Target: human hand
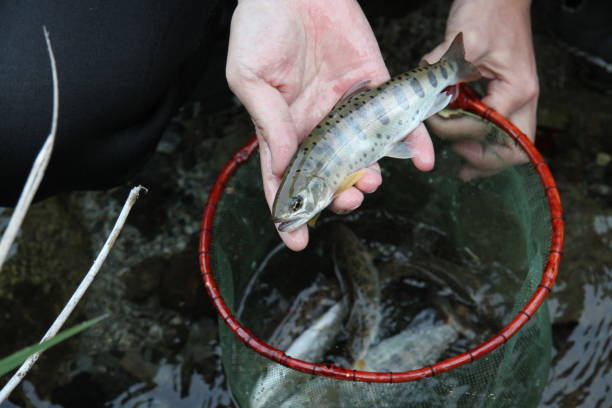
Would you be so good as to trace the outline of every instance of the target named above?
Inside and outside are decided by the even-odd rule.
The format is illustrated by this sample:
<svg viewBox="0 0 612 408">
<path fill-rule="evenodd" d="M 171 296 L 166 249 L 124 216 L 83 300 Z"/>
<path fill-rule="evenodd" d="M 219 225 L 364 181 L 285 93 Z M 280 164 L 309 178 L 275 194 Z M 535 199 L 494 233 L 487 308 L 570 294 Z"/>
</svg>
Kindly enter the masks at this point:
<svg viewBox="0 0 612 408">
<path fill-rule="evenodd" d="M 450 11 L 445 36 L 445 41 L 424 57 L 429 62 L 436 62 L 446 50 L 457 33 L 463 31 L 466 59 L 478 67 L 484 78 L 488 79 L 487 94 L 483 99 L 484 102 L 506 117 L 533 141 L 535 136 L 537 104 L 539 89 L 531 32 L 529 7 L 531 0 L 455 0 Z M 467 116 L 457 119 L 443 119 L 439 116 L 434 116 L 427 121 L 429 128 L 442 138 L 453 141 L 452 149 L 467 161 L 458 175 L 463 181 L 496 173 L 505 166 L 527 162 L 527 157 L 514 143 L 492 144 L 485 149 L 479 141 L 486 136 L 486 125 Z"/>
<path fill-rule="evenodd" d="M 370 26 L 355 0 L 240 0 L 232 19 L 226 74 L 230 88 L 246 107 L 254 122 L 260 148 L 261 168 L 265 197 L 271 208 L 283 174 L 300 143 L 333 107 L 342 95 L 355 84 L 367 80 L 376 85 L 386 81 L 389 76 Z M 341 193 L 329 207 L 336 212 L 347 212 L 359 206 L 363 199 L 363 193 L 374 192 L 382 181 L 378 165 L 374 163 L 354 186 Z M 433 148 L 427 132 L 422 124 L 408 137 L 416 156 L 412 159 L 417 169 L 426 170 L 433 168 Z M 308 228 L 303 226 L 292 232 L 281 232 L 280 236 L 291 250 L 302 250 L 308 242 Z"/>
</svg>

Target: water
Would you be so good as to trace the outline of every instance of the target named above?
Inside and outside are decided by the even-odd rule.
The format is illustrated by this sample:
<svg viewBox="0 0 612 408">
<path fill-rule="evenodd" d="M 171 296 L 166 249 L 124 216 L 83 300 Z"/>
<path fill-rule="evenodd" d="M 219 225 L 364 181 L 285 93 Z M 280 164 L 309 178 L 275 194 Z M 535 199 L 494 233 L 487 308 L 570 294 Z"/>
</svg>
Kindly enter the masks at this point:
<svg viewBox="0 0 612 408">
<path fill-rule="evenodd" d="M 75 323 L 108 311 L 113 314 L 104 327 L 85 334 L 46 354 L 24 384 L 3 407 L 157 406 L 189 400 L 190 406 L 231 407 L 219 358 L 215 313 L 203 295 L 195 252 L 201 209 L 215 176 L 235 147 L 239 146 L 252 131 L 252 122 L 239 108 L 224 112 L 182 119 L 172 125 L 167 152 L 159 151 L 134 182 L 150 186 L 150 193 L 139 201 L 128 221 L 128 225 L 96 283 L 77 312 Z M 612 239 L 609 227 L 612 214 L 612 164 L 597 164 L 598 154 L 611 154 L 612 100 L 583 86 L 578 77 L 582 65 L 541 31 L 539 17 L 534 15 L 535 46 L 541 83 L 538 118 L 540 128 L 539 143 L 559 184 L 566 215 L 566 245 L 558 280 L 550 299 L 553 321 L 553 361 L 550 377 L 540 406 L 544 407 L 612 407 L 611 349 Z M 3 356 L 38 340 L 68 297 L 100 247 L 128 191 L 128 189 L 97 193 L 77 193 L 42 205 L 60 209 L 51 213 L 40 207 L 32 211 L 33 222 L 21 232 L 19 244 L 11 250 L 15 270 L 5 268 L 0 274 L 0 325 L 3 337 L 0 346 Z M 372 16 L 371 20 L 390 71 L 399 73 L 440 41 L 449 1 L 431 1 L 418 13 L 403 18 L 401 11 Z M 370 235 L 381 262 L 396 253 L 411 260 L 410 249 L 398 249 L 378 236 Z M 507 302 L 502 295 L 484 298 L 500 317 L 507 311 Z M 461 261 L 477 267 L 477 260 L 466 250 Z M 400 283 L 418 293 L 419 280 Z M 435 236 L 440 232 L 427 223 L 422 228 Z M 0 213 L 0 224 L 6 224 L 6 212 Z M 490 289 L 485 285 L 479 290 L 485 293 Z"/>
<path fill-rule="evenodd" d="M 568 187 L 565 196 L 566 207 L 575 209 L 567 217 L 568 238 L 565 253 L 565 260 L 557 286 L 553 292 L 553 309 L 554 323 L 553 328 L 555 336 L 553 365 L 550 379 L 543 398 L 543 407 L 612 407 L 612 312 L 612 231 L 608 223 L 612 209 L 599 208 L 598 202 L 575 195 L 580 193 L 580 187 Z"/>
</svg>

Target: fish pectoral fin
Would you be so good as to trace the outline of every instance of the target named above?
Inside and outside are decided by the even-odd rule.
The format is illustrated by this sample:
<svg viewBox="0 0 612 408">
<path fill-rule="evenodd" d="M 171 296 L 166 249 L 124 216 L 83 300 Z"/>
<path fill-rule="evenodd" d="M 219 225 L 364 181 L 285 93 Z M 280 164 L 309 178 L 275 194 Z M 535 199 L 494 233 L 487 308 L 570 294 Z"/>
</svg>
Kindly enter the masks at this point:
<svg viewBox="0 0 612 408">
<path fill-rule="evenodd" d="M 426 119 L 442 110 L 448 106 L 448 105 L 454 97 L 453 91 L 444 91 L 438 94 L 432 106 L 423 118 Z"/>
<path fill-rule="evenodd" d="M 335 106 L 341 105 L 343 103 L 347 100 L 360 93 L 368 90 L 372 87 L 370 86 L 371 82 L 370 80 L 363 80 L 353 85 L 347 90 L 345 92 L 336 104 Z"/>
<path fill-rule="evenodd" d="M 340 185 L 334 196 L 335 197 L 345 190 L 349 188 L 355 184 L 363 175 L 366 169 L 362 169 L 358 171 L 354 173 L 353 173 L 346 178 L 344 180 Z"/>
<path fill-rule="evenodd" d="M 310 227 L 315 227 L 316 223 L 318 220 L 321 214 L 321 212 L 319 212 L 310 219 L 307 223 Z"/>
<path fill-rule="evenodd" d="M 402 159 L 407 159 L 413 157 L 414 153 L 410 147 L 408 143 L 402 140 L 393 145 L 386 155 L 388 157 Z"/>
</svg>

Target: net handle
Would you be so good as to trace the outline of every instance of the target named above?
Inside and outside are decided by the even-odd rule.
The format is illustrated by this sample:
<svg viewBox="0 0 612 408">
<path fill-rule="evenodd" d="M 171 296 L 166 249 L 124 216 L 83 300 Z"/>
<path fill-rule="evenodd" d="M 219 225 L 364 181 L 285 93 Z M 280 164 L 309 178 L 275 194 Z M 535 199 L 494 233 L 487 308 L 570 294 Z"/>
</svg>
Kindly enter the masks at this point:
<svg viewBox="0 0 612 408">
<path fill-rule="evenodd" d="M 529 138 L 507 119 L 480 100 L 474 91 L 465 84 L 455 85 L 456 97 L 451 103 L 451 107 L 470 111 L 495 124 L 509 134 L 526 154 L 537 173 L 545 190 L 551 217 L 552 234 L 549 253 L 540 283 L 530 299 L 511 321 L 496 335 L 470 350 L 429 366 L 405 372 L 373 372 L 348 369 L 331 364 L 318 364 L 293 358 L 264 342 L 239 323 L 222 298 L 211 268 L 211 251 L 214 217 L 217 205 L 223 193 L 225 185 L 239 166 L 248 160 L 258 147 L 255 135 L 246 144 L 236 151 L 220 172 L 211 190 L 203 211 L 203 216 L 200 227 L 199 258 L 201 272 L 205 288 L 219 315 L 241 342 L 259 354 L 283 366 L 310 374 L 331 378 L 362 382 L 385 383 L 409 382 L 433 376 L 470 363 L 488 354 L 508 341 L 533 316 L 550 292 L 558 273 L 564 237 L 564 224 L 559 193 L 552 175 L 548 166 Z"/>
</svg>

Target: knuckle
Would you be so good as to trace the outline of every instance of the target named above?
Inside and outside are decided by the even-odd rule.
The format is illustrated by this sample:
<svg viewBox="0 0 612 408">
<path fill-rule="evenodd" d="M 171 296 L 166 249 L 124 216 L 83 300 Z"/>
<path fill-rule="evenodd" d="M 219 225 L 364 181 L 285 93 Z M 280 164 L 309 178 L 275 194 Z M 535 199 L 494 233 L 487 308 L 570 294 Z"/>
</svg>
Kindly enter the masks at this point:
<svg viewBox="0 0 612 408">
<path fill-rule="evenodd" d="M 537 77 L 534 77 L 524 82 L 523 87 L 523 93 L 525 97 L 529 100 L 532 100 L 537 98 L 539 94 L 539 83 Z"/>
</svg>

